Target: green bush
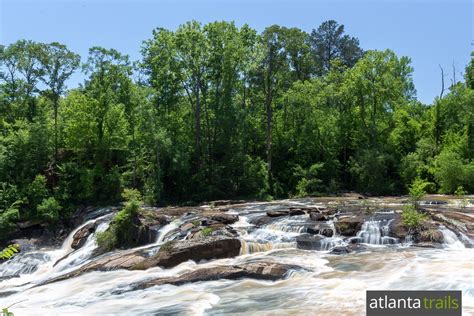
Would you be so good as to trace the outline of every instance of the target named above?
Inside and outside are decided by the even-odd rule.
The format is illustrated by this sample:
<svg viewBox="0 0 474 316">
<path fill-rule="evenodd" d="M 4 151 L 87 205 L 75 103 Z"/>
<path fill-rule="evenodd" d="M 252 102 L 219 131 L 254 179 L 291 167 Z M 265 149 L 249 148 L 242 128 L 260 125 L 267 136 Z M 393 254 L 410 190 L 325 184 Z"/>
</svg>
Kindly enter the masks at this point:
<svg viewBox="0 0 474 316">
<path fill-rule="evenodd" d="M 0 259 L 7 260 L 13 257 L 20 249 L 20 245 L 16 244 L 11 244 L 13 245 L 10 245 L 1 251 L 0 252 Z"/>
<path fill-rule="evenodd" d="M 45 198 L 37 207 L 37 213 L 39 217 L 40 218 L 47 221 L 52 223 L 57 221 L 59 218 L 59 212 L 60 212 L 62 208 L 58 201 L 53 197 L 49 197 L 51 198 Z"/>
<path fill-rule="evenodd" d="M 410 198 L 416 208 L 418 205 L 418 203 L 421 199 L 426 193 L 425 189 L 429 183 L 419 178 L 416 178 L 412 183 L 410 186 L 409 191 Z"/>
<path fill-rule="evenodd" d="M 214 230 L 211 228 L 208 227 L 201 230 L 201 232 L 202 236 L 206 237 L 211 235 Z"/>
<path fill-rule="evenodd" d="M 48 197 L 49 193 L 49 192 L 46 185 L 46 180 L 45 176 L 41 175 L 37 175 L 33 181 L 28 185 L 27 194 L 27 196 L 29 204 L 32 208 L 36 208 L 38 205 L 42 203 L 44 199 Z"/>
<path fill-rule="evenodd" d="M 97 243 L 102 249 L 109 250 L 116 248 L 130 246 L 134 246 L 137 232 L 137 228 L 134 222 L 134 220 L 138 214 L 141 203 L 141 195 L 138 190 L 132 189 L 125 189 L 122 193 L 122 197 L 126 200 L 124 208 L 118 212 L 112 220 L 109 227 L 105 232 L 97 234 L 96 239 Z"/>
<path fill-rule="evenodd" d="M 103 232 L 100 232 L 96 234 L 96 241 L 100 248 L 105 251 L 110 251 L 116 248 L 117 243 L 115 231 L 113 229 L 109 228 L 109 229 Z"/>
<path fill-rule="evenodd" d="M 403 210 L 402 215 L 402 223 L 410 228 L 416 228 L 420 226 L 422 222 L 426 220 L 427 216 L 417 211 L 413 205 L 406 205 Z"/>
</svg>

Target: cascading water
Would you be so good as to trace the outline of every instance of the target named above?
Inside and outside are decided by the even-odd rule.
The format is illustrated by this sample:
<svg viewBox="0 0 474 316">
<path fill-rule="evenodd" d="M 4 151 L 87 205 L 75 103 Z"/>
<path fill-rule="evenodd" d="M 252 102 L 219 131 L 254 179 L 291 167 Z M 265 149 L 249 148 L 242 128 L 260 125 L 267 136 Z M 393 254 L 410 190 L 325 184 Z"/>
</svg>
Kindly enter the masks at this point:
<svg viewBox="0 0 474 316">
<path fill-rule="evenodd" d="M 387 221 L 375 220 L 364 221 L 360 231 L 357 234 L 357 240 L 363 243 L 367 244 L 380 245 L 393 244 L 397 242 L 397 239 L 392 237 L 388 236 L 389 232 L 389 228 L 391 220 Z"/>
<path fill-rule="evenodd" d="M 255 227 L 253 219 L 258 216 L 264 216 L 267 210 L 281 208 L 281 205 L 268 205 L 261 203 L 234 210 L 240 220 L 232 225 L 242 241 L 241 256 L 198 263 L 188 261 L 169 269 L 155 268 L 140 270 L 93 271 L 80 276 L 49 284 L 42 284 L 44 280 L 60 275 L 96 259 L 90 257 L 95 247 L 95 238 L 91 234 L 83 246 L 75 251 L 71 249 L 72 235 L 86 224 L 81 225 L 69 236 L 60 249 L 22 253 L 6 263 L 0 265 L 0 307 L 19 302 L 11 310 L 16 315 L 38 315 L 42 314 L 63 315 L 118 315 L 126 313 L 135 315 L 176 314 L 198 315 L 207 314 L 278 314 L 359 315 L 365 311 L 365 293 L 368 288 L 383 288 L 397 290 L 449 289 L 454 288 L 463 291 L 463 314 L 474 314 L 474 294 L 472 290 L 472 263 L 474 259 L 474 249 L 464 249 L 453 247 L 449 250 L 412 247 L 370 247 L 366 252 L 337 256 L 324 251 L 311 251 L 296 249 L 295 238 L 305 232 L 305 216 L 281 217 L 269 224 Z M 180 276 L 200 268 L 213 268 L 220 265 L 233 265 L 257 261 L 270 261 L 301 266 L 307 271 L 289 273 L 286 279 L 275 282 L 249 279 L 204 281 L 177 286 L 163 285 L 135 291 L 131 285 L 159 278 Z M 389 221 L 367 221 L 357 236 L 360 242 L 378 245 L 390 244 Z M 147 247 L 155 249 L 168 240 L 182 237 L 182 226 L 194 219 L 183 216 L 160 229 L 155 243 L 133 249 L 133 251 Z M 333 232 L 332 237 L 321 238 L 321 247 L 327 251 L 347 241 Z M 456 245 L 459 240 L 452 231 L 442 228 L 446 246 Z M 107 229 L 107 218 L 102 218 L 95 232 Z M 327 221 L 320 224 L 334 229 L 333 222 Z M 63 259 L 53 267 L 59 258 Z"/>
<path fill-rule="evenodd" d="M 465 247 L 463 243 L 459 240 L 455 233 L 443 226 L 441 226 L 440 229 L 441 233 L 443 234 L 444 244 L 446 248 L 455 249 L 464 249 Z"/>
</svg>

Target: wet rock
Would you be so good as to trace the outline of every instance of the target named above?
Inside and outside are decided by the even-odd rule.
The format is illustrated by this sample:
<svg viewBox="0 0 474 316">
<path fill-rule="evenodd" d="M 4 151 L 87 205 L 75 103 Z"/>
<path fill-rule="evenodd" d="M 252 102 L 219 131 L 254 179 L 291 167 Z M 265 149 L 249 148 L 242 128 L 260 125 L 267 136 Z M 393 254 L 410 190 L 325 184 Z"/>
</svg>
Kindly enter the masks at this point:
<svg viewBox="0 0 474 316">
<path fill-rule="evenodd" d="M 178 242 L 171 242 L 165 246 L 154 256 L 146 259 L 140 264 L 135 267 L 135 269 L 145 269 L 156 266 L 167 268 L 172 267 L 189 260 L 195 261 L 226 258 L 230 258 L 239 255 L 241 244 L 239 239 L 219 236 L 214 236 L 202 239 L 194 240 L 189 240 Z"/>
<path fill-rule="evenodd" d="M 425 230 L 416 235 L 416 240 L 419 242 L 425 242 L 440 243 L 440 244 L 444 242 L 444 237 L 442 232 L 437 229 L 428 229 L 430 230 Z"/>
<path fill-rule="evenodd" d="M 442 244 L 438 243 L 430 242 L 418 242 L 420 243 L 413 244 L 413 246 L 423 248 L 430 248 L 439 249 L 443 248 Z"/>
<path fill-rule="evenodd" d="M 192 223 L 185 223 L 187 224 L 182 224 L 184 225 L 180 226 L 180 230 L 183 231 L 188 231 L 194 228 L 196 226 Z"/>
<path fill-rule="evenodd" d="M 312 226 L 307 227 L 307 233 L 312 234 L 319 234 L 328 237 L 332 237 L 334 233 L 334 232 L 331 226 L 327 224 L 323 223 L 319 223 Z"/>
<path fill-rule="evenodd" d="M 38 286 L 55 282 L 60 281 L 79 276 L 87 272 L 94 271 L 107 271 L 121 269 L 125 269 L 130 270 L 132 269 L 141 263 L 146 259 L 139 251 L 121 251 L 109 256 L 103 257 L 84 265 L 78 269 L 73 271 L 49 280 L 43 283 L 38 284 Z"/>
<path fill-rule="evenodd" d="M 289 215 L 290 211 L 288 210 L 271 210 L 266 212 L 267 216 L 272 217 L 278 217 L 285 216 Z"/>
<path fill-rule="evenodd" d="M 153 286 L 166 284 L 179 285 L 195 282 L 215 280 L 226 279 L 234 280 L 244 278 L 248 278 L 264 280 L 276 280 L 284 278 L 287 273 L 291 270 L 301 269 L 301 267 L 295 265 L 291 265 L 272 262 L 254 262 L 244 264 L 228 266 L 219 266 L 211 268 L 205 268 L 186 273 L 178 277 L 163 278 L 151 281 L 139 285 L 135 288 L 144 289 Z"/>
<path fill-rule="evenodd" d="M 324 237 L 317 235 L 304 234 L 299 236 L 296 239 L 297 243 L 297 247 L 298 249 L 311 250 L 320 250 L 322 247 L 321 241 L 325 238 Z"/>
<path fill-rule="evenodd" d="M 359 251 L 363 251 L 367 249 L 367 247 L 363 245 L 359 244 L 348 244 L 350 245 L 342 246 L 338 246 L 333 248 L 330 252 L 331 254 L 340 255 L 346 254 Z"/>
<path fill-rule="evenodd" d="M 275 217 L 271 217 L 264 215 L 266 216 L 263 216 L 251 219 L 249 222 L 254 225 L 258 227 L 270 224 L 279 218 Z"/>
<path fill-rule="evenodd" d="M 389 236 L 392 237 L 398 238 L 400 240 L 405 240 L 406 236 L 410 234 L 409 228 L 405 225 L 403 223 L 401 219 L 402 218 L 397 218 L 390 223 L 389 228 Z"/>
<path fill-rule="evenodd" d="M 77 231 L 73 236 L 73 240 L 71 244 L 71 248 L 74 249 L 78 249 L 82 247 L 84 245 L 88 238 L 90 234 L 94 233 L 95 230 L 97 226 L 96 223 L 89 223 Z"/>
<path fill-rule="evenodd" d="M 217 201 L 213 201 L 209 202 L 209 205 L 216 206 L 224 206 L 236 204 L 242 204 L 248 202 L 244 200 L 215 200 Z"/>
<path fill-rule="evenodd" d="M 301 208 L 290 208 L 289 211 L 289 215 L 292 216 L 303 215 L 305 214 L 305 210 Z"/>
<path fill-rule="evenodd" d="M 223 224 L 229 225 L 234 223 L 238 221 L 238 215 L 221 213 L 218 213 L 210 216 L 211 220 L 213 220 L 219 222 Z"/>
<path fill-rule="evenodd" d="M 327 216 L 320 213 L 315 212 L 311 212 L 313 213 L 310 213 L 310 219 L 313 221 L 324 221 L 328 220 L 328 218 Z"/>
<path fill-rule="evenodd" d="M 346 217 L 342 218 L 335 222 L 336 231 L 341 235 L 346 236 L 355 236 L 357 233 L 361 228 L 364 221 L 364 218 L 361 216 L 354 216 L 350 217 Z"/>
<path fill-rule="evenodd" d="M 421 203 L 419 204 L 424 205 L 446 205 L 447 203 L 447 201 L 439 200 L 424 200 L 419 202 Z"/>
<path fill-rule="evenodd" d="M 339 255 L 346 254 L 353 252 L 354 251 L 350 248 L 346 246 L 340 246 L 333 248 L 329 253 Z"/>
</svg>

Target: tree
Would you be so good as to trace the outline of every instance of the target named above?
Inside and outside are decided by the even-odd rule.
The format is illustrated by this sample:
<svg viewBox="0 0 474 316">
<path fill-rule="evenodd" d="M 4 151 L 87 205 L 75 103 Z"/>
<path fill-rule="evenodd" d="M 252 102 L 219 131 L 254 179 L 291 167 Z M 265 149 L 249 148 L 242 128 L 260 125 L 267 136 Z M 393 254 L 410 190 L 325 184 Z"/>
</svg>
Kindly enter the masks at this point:
<svg viewBox="0 0 474 316">
<path fill-rule="evenodd" d="M 328 72 L 331 68 L 331 61 L 336 58 L 341 60 L 345 66 L 352 67 L 363 56 L 364 52 L 359 46 L 359 40 L 344 33 L 344 25 L 339 25 L 335 20 L 329 20 L 322 23 L 316 30 L 314 28 L 311 34 L 310 40 L 312 47 L 313 57 L 317 66 L 317 74 L 322 75 Z"/>
<path fill-rule="evenodd" d="M 54 115 L 54 145 L 55 159 L 58 160 L 58 109 L 60 96 L 66 91 L 66 81 L 79 66 L 80 60 L 80 56 L 68 50 L 66 46 L 56 42 L 47 45 L 43 45 L 43 51 L 40 60 L 44 75 L 41 79 L 49 89 L 47 93 L 48 97 L 52 100 Z"/>
</svg>

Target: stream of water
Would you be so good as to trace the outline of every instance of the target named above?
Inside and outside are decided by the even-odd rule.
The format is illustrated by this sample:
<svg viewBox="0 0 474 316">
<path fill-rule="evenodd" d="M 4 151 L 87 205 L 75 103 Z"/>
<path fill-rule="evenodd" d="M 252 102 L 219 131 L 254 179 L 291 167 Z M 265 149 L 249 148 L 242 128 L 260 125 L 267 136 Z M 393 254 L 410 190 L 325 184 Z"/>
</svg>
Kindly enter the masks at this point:
<svg viewBox="0 0 474 316">
<path fill-rule="evenodd" d="M 302 315 L 312 314 L 323 315 L 360 315 L 365 313 L 365 294 L 367 289 L 414 290 L 463 290 L 463 315 L 474 315 L 474 249 L 465 248 L 454 232 L 444 227 L 440 229 L 446 242 L 442 249 L 428 249 L 406 246 L 406 242 L 388 237 L 388 222 L 366 221 L 356 238 L 367 247 L 365 251 L 343 255 L 334 255 L 329 252 L 333 247 L 346 244 L 348 240 L 336 235 L 323 239 L 322 251 L 302 250 L 296 248 L 296 239 L 305 229 L 306 215 L 285 217 L 258 228 L 251 224 L 252 220 L 279 205 L 258 203 L 229 211 L 239 215 L 239 221 L 232 225 L 239 233 L 242 243 L 241 254 L 236 258 L 215 260 L 203 263 L 185 262 L 171 269 L 152 268 L 144 271 L 133 271 L 119 270 L 103 272 L 91 272 L 59 282 L 36 286 L 46 280 L 70 271 L 90 262 L 93 251 L 97 246 L 94 235 L 89 236 L 84 246 L 75 251 L 71 248 L 72 234 L 89 222 L 100 221 L 97 231 L 106 230 L 111 215 L 106 215 L 90 220 L 76 229 L 66 240 L 60 249 L 40 250 L 22 253 L 5 264 L 0 265 L 0 307 L 20 302 L 10 309 L 16 315 L 163 315 L 222 315 L 277 315 L 281 314 Z M 260 260 L 299 265 L 306 270 L 291 271 L 285 279 L 278 281 L 262 281 L 249 279 L 206 281 L 176 286 L 168 285 L 156 286 L 143 290 L 133 290 L 129 285 L 163 277 L 176 276 L 199 268 L 259 261 Z M 185 220 L 177 220 L 161 228 L 155 246 L 176 237 L 175 231 Z M 327 226 L 334 227 L 332 221 L 328 221 Z"/>
</svg>

